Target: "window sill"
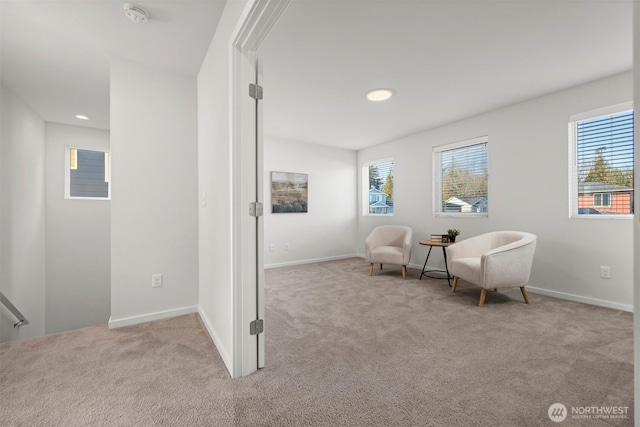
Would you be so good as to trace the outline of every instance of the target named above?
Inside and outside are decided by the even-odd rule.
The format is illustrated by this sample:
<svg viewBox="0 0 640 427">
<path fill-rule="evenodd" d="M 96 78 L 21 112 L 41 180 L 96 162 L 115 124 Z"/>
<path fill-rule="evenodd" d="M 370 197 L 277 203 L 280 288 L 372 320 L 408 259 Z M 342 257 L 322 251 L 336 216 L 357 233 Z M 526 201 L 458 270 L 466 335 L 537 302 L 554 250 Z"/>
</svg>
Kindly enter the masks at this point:
<svg viewBox="0 0 640 427">
<path fill-rule="evenodd" d="M 112 199 L 109 197 L 73 197 L 69 196 L 64 198 L 66 199 L 64 200 L 98 200 L 109 201 Z"/>
<path fill-rule="evenodd" d="M 487 213 L 448 213 L 436 212 L 435 214 L 434 212 L 434 217 L 442 217 L 459 218 L 463 217 L 472 218 L 486 218 L 490 215 Z"/>
<path fill-rule="evenodd" d="M 367 214 L 369 213 L 365 214 L 362 216 L 379 217 L 393 217 L 393 214 Z"/>
<path fill-rule="evenodd" d="M 608 214 L 572 214 L 569 219 L 589 219 L 604 220 L 608 219 L 613 220 L 629 220 L 634 218 L 633 214 L 608 215 Z"/>
</svg>

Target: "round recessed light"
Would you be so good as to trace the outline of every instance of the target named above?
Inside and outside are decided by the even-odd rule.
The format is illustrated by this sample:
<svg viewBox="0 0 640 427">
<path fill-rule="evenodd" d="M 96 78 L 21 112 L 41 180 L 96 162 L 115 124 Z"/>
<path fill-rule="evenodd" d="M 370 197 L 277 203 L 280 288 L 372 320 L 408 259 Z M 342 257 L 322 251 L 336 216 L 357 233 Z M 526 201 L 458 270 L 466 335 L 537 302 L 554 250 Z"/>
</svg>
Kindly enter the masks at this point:
<svg viewBox="0 0 640 427">
<path fill-rule="evenodd" d="M 75 115 L 75 118 L 82 120 L 89 120 L 90 118 L 88 116 L 82 115 Z"/>
<path fill-rule="evenodd" d="M 368 100 L 373 101 L 383 101 L 388 99 L 392 97 L 393 96 L 393 92 L 389 89 L 374 89 L 376 90 L 369 91 L 366 96 Z"/>
<path fill-rule="evenodd" d="M 125 14 L 132 22 L 137 23 L 143 23 L 147 21 L 149 14 L 146 10 L 139 6 L 129 3 L 125 3 L 123 6 Z"/>
</svg>

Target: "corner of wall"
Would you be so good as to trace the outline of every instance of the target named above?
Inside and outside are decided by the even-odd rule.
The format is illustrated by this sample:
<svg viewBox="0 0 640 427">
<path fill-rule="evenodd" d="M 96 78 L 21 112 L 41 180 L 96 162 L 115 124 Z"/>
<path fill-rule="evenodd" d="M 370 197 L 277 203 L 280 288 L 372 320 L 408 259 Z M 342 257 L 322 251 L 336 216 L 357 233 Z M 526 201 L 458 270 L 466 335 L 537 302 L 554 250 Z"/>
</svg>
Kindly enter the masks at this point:
<svg viewBox="0 0 640 427">
<path fill-rule="evenodd" d="M 234 369 L 232 353 L 226 347 L 224 341 L 220 337 L 216 331 L 212 323 L 206 313 L 201 306 L 197 306 L 197 311 L 208 334 L 212 340 L 228 371 L 233 378 Z"/>
</svg>

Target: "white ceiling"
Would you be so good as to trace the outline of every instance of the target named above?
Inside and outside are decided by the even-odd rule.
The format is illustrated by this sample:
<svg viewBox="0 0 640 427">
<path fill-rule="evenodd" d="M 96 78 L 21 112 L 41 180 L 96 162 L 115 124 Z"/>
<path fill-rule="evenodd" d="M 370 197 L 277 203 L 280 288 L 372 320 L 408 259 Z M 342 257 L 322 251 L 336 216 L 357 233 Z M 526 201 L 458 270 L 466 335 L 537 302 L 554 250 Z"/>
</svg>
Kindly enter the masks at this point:
<svg viewBox="0 0 640 427">
<path fill-rule="evenodd" d="M 367 147 L 585 82 L 632 69 L 632 1 L 543 0 L 474 0 L 470 1 L 390 0 L 292 0 L 259 51 L 264 60 L 265 110 L 265 133 L 279 138 L 356 149 Z M 134 2 L 150 11 L 150 21 L 136 25 L 125 18 L 121 0 L 1 0 L 1 82 L 33 108 L 46 121 L 109 129 L 109 58 L 117 57 L 192 76 L 196 76 L 225 4 L 224 0 L 158 0 Z M 364 96 L 368 90 L 380 87 L 392 88 L 396 95 L 389 101 L 371 104 Z M 93 119 L 84 123 L 72 117 L 83 113 Z"/>
<path fill-rule="evenodd" d="M 532 0 L 419 1 L 397 0 L 311 1 L 293 0 L 259 50 L 264 62 L 264 134 L 285 139 L 355 149 L 360 149 L 562 89 L 632 69 L 632 1 Z M 397 93 L 390 101 L 371 103 L 364 98 L 368 89 L 389 87 Z"/>
<path fill-rule="evenodd" d="M 103 0 L 20 0 L 14 1 L 2 0 L 0 4 L 1 22 L 0 69 L 2 84 L 28 104 L 46 121 L 109 129 L 109 66 L 111 56 L 192 76 L 197 74 L 225 4 L 223 0 L 130 1 L 145 8 L 151 16 L 145 24 L 134 24 L 125 17 L 123 7 L 125 1 Z M 83 122 L 73 118 L 77 113 L 91 117 L 91 121 Z"/>
</svg>

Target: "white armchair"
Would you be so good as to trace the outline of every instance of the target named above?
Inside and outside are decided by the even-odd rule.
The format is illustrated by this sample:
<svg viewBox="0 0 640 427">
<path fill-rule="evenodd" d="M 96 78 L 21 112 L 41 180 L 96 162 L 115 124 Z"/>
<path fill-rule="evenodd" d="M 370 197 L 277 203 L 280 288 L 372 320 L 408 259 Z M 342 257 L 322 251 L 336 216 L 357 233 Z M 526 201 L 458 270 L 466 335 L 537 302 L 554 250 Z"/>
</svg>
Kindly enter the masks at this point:
<svg viewBox="0 0 640 427">
<path fill-rule="evenodd" d="M 484 234 L 455 243 L 447 248 L 449 272 L 454 276 L 452 292 L 455 292 L 459 277 L 482 288 L 479 304 L 480 308 L 484 305 L 487 289 L 497 290 L 498 288 L 519 287 L 526 303 L 530 303 L 524 286 L 529 282 L 536 242 L 536 236 L 530 233 L 513 231 L 499 231 Z"/>
<path fill-rule="evenodd" d="M 373 268 L 374 264 L 380 264 L 380 270 L 384 264 L 395 264 L 402 265 L 402 273 L 403 279 L 406 279 L 407 265 L 410 261 L 412 240 L 412 229 L 405 226 L 379 226 L 372 231 L 365 241 L 365 260 L 370 263 L 370 277 L 373 273 Z"/>
</svg>

